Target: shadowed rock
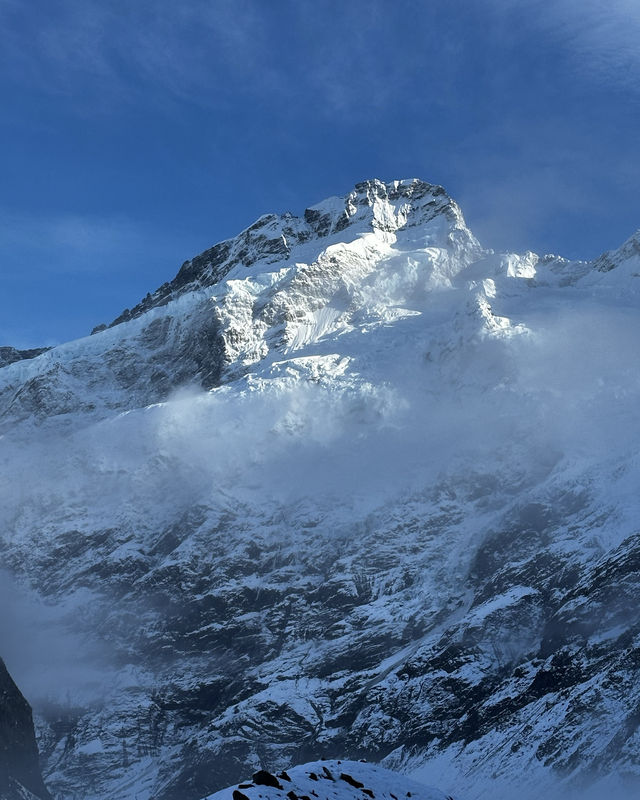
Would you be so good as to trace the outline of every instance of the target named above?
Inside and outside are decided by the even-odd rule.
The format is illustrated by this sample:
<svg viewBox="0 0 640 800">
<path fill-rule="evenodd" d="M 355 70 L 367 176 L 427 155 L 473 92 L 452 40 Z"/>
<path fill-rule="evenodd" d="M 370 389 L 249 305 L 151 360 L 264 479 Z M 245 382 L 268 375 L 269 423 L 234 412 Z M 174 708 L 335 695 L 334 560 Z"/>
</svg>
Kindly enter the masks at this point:
<svg viewBox="0 0 640 800">
<path fill-rule="evenodd" d="M 19 350 L 13 347 L 7 346 L 2 346 L 0 349 L 0 368 L 15 362 L 23 360 L 35 358 L 50 349 L 46 347 L 42 348 L 37 348 L 25 350 Z"/>
<path fill-rule="evenodd" d="M 33 797 L 43 800 L 50 800 L 50 795 L 45 787 L 40 773 L 39 760 L 33 725 L 31 708 L 13 681 L 0 658 L 0 800 L 26 800 Z"/>
<path fill-rule="evenodd" d="M 281 784 L 274 775 L 265 770 L 260 770 L 253 774 L 253 782 L 257 785 L 261 785 L 268 786 L 279 789 L 283 788 Z"/>
</svg>

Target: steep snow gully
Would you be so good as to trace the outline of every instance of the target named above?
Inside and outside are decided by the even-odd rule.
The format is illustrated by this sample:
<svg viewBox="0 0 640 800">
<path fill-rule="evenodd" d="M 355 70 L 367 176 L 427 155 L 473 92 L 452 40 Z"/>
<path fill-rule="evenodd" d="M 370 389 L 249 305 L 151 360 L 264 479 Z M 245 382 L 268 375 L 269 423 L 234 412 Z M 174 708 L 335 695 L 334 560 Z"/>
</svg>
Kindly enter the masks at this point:
<svg viewBox="0 0 640 800">
<path fill-rule="evenodd" d="M 0 599 L 8 610 L 0 622 L 2 657 L 33 706 L 44 779 L 52 796 L 69 800 L 196 800 L 237 782 L 263 768 L 274 773 L 314 759 L 363 758 L 437 786 L 457 798 L 495 798 L 507 793 L 631 789 L 640 772 L 640 618 L 639 449 L 640 235 L 592 262 L 488 251 L 472 235 L 457 204 L 441 188 L 416 180 L 385 182 L 371 180 L 295 215 L 265 215 L 245 231 L 184 263 L 175 278 L 86 338 L 36 353 L 5 348 L 0 375 Z M 380 792 L 397 792 L 380 777 Z"/>
</svg>

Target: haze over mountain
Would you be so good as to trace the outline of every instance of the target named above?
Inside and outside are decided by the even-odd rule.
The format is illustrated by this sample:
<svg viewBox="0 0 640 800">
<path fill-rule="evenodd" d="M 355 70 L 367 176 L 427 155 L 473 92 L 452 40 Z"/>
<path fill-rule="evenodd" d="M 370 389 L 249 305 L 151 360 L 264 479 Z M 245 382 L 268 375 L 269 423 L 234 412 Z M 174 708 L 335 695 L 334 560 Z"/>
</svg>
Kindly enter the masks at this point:
<svg viewBox="0 0 640 800">
<path fill-rule="evenodd" d="M 640 544 L 638 513 L 640 234 L 591 263 L 550 255 L 494 253 L 478 242 L 446 190 L 418 180 L 370 181 L 295 215 L 266 215 L 237 236 L 184 263 L 176 276 L 92 335 L 16 361 L 0 368 L 2 596 L 13 611 L 0 622 L 1 653 L 35 709 L 45 780 L 54 797 L 195 800 L 238 781 L 261 766 L 275 771 L 316 758 L 368 758 L 403 772 L 415 772 L 456 797 L 490 797 L 499 784 L 540 791 L 551 786 L 619 786 L 639 776 Z"/>
</svg>

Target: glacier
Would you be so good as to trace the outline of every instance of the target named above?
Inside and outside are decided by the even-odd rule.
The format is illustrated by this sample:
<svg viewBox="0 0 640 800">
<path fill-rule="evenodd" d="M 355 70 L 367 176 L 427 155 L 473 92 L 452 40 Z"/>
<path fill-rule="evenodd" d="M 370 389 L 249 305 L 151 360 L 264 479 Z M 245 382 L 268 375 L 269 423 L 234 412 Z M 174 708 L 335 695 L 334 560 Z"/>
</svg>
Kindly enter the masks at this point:
<svg viewBox="0 0 640 800">
<path fill-rule="evenodd" d="M 45 781 L 54 796 L 70 798 L 200 799 L 263 766 L 274 771 L 321 757 L 372 760 L 466 798 L 494 797 L 498 784 L 525 794 L 541 787 L 635 786 L 640 770 L 638 455 L 640 233 L 594 261 L 571 261 L 555 255 L 497 253 L 479 244 L 446 190 L 416 179 L 386 183 L 372 179 L 301 214 L 265 215 L 243 232 L 184 263 L 174 278 L 88 337 L 14 360 L 0 368 L 1 559 L 0 598 L 10 611 L 0 623 L 1 653 L 34 709 Z"/>
</svg>

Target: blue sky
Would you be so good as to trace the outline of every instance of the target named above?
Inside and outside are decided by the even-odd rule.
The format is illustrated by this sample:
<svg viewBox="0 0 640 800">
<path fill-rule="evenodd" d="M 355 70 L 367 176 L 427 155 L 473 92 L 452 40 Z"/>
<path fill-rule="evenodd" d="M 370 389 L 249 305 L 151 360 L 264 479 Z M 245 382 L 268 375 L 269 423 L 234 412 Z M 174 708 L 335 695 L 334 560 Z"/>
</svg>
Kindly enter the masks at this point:
<svg viewBox="0 0 640 800">
<path fill-rule="evenodd" d="M 298 212 L 327 196 L 345 193 L 362 178 L 418 177 L 443 185 L 460 203 L 472 229 L 485 245 L 589 258 L 620 244 L 640 226 L 640 47 L 640 4 L 635 0 L 355 0 L 152 0 L 0 0 L 0 143 L 3 161 L 0 188 L 0 344 L 35 346 L 80 337 L 174 275 L 182 261 L 243 228 L 264 212 Z"/>
</svg>

